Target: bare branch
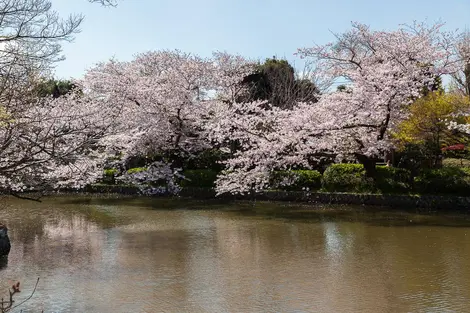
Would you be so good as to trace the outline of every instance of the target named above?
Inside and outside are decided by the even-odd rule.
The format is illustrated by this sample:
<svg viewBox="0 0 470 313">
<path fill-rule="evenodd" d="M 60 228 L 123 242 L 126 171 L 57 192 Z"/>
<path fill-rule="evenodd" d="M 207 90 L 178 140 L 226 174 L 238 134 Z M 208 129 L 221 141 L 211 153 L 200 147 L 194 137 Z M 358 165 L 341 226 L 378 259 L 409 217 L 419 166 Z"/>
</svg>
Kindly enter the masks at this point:
<svg viewBox="0 0 470 313">
<path fill-rule="evenodd" d="M 9 298 L 6 302 L 2 297 L 2 301 L 0 303 L 0 313 L 4 313 L 9 312 L 14 309 L 20 306 L 32 298 L 37 288 L 40 279 L 38 276 L 38 278 L 35 285 L 33 290 L 30 296 L 22 301 L 16 305 L 12 306 L 15 302 L 13 298 L 15 294 L 20 292 L 20 282 L 18 282 L 12 285 L 11 289 L 7 290 L 9 291 Z"/>
<path fill-rule="evenodd" d="M 116 7 L 118 3 L 118 0 L 88 0 L 89 2 L 94 3 L 98 3 L 104 6 L 107 6 Z"/>
<path fill-rule="evenodd" d="M 32 298 L 37 288 L 40 278 L 38 277 L 37 281 L 36 282 L 35 286 L 30 296 L 18 304 L 12 307 L 12 309 L 13 309 L 23 304 Z"/>
</svg>

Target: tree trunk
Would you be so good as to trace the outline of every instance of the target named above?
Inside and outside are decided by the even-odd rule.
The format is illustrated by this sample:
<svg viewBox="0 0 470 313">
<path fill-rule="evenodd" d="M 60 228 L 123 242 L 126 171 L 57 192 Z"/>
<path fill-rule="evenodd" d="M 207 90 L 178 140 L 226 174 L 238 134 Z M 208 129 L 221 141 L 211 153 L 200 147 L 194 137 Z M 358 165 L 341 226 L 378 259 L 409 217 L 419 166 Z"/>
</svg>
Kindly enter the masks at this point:
<svg viewBox="0 0 470 313">
<path fill-rule="evenodd" d="M 469 98 L 470 96 L 470 62 L 465 65 L 464 76 L 465 74 L 465 88 L 466 94 Z"/>
<path fill-rule="evenodd" d="M 377 170 L 376 169 L 376 160 L 367 156 L 358 154 L 357 153 L 356 157 L 359 163 L 362 164 L 365 170 L 366 177 L 372 178 L 375 182 Z"/>
</svg>

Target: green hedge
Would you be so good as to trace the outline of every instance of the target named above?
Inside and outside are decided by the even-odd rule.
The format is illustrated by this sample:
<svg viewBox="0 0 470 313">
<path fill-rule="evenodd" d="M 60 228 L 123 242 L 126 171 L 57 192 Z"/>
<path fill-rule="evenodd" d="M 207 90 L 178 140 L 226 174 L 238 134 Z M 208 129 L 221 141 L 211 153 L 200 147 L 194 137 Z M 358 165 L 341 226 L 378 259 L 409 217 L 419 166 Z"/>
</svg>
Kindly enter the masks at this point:
<svg viewBox="0 0 470 313">
<path fill-rule="evenodd" d="M 289 171 L 273 171 L 271 179 L 271 185 L 278 189 L 285 190 L 317 190 L 321 188 L 321 182 L 322 176 L 320 172 L 315 170 L 293 170 Z M 291 182 L 290 184 L 286 184 L 287 182 Z"/>
<path fill-rule="evenodd" d="M 371 180 L 366 178 L 363 166 L 359 164 L 333 164 L 325 170 L 323 175 L 322 184 L 324 190 L 332 192 L 370 192 L 374 190 L 374 186 Z"/>
<path fill-rule="evenodd" d="M 417 192 L 431 194 L 449 194 L 470 195 L 470 172 L 468 169 L 464 169 L 453 167 L 444 167 L 440 169 L 424 170 L 419 176 L 415 178 L 415 188 Z"/>
<path fill-rule="evenodd" d="M 105 169 L 104 172 L 104 176 L 115 176 L 118 172 L 118 170 L 116 169 Z"/>
<path fill-rule="evenodd" d="M 377 191 L 384 193 L 409 193 L 412 189 L 412 181 L 411 172 L 407 169 L 391 167 L 383 166 L 377 166 L 377 178 L 375 183 L 375 187 Z"/>
<path fill-rule="evenodd" d="M 129 174 L 133 174 L 145 171 L 146 170 L 148 169 L 145 167 L 137 167 L 135 168 L 131 168 L 126 171 L 128 175 Z"/>
<path fill-rule="evenodd" d="M 443 161 L 443 166 L 446 167 L 453 167 L 468 168 L 470 165 L 470 160 L 466 159 L 449 158 L 445 158 Z"/>
<path fill-rule="evenodd" d="M 113 168 L 109 169 L 105 169 L 103 172 L 103 176 L 101 180 L 102 183 L 111 185 L 115 184 L 115 178 L 118 173 L 118 170 Z"/>
<path fill-rule="evenodd" d="M 366 177 L 364 167 L 359 164 L 333 164 L 326 169 L 323 175 L 315 170 L 272 171 L 271 184 L 272 188 L 290 191 L 297 191 L 306 190 L 315 191 L 320 190 L 330 192 L 379 193 L 406 193 L 433 194 L 450 194 L 466 196 L 470 196 L 470 168 L 444 167 L 440 169 L 422 169 L 418 177 L 412 177 L 410 170 L 400 168 L 381 166 L 377 166 L 377 175 L 375 181 Z M 185 187 L 214 188 L 219 171 L 210 169 L 183 170 L 182 175 L 186 178 L 179 180 L 180 186 Z M 119 171 L 115 169 L 106 169 L 104 173 L 102 183 L 110 185 L 115 184 L 115 177 Z M 127 170 L 129 174 L 141 172 L 146 168 L 139 167 Z"/>
<path fill-rule="evenodd" d="M 383 166 L 377 166 L 376 168 L 377 172 L 375 181 L 371 178 L 366 177 L 364 167 L 360 164 L 334 164 L 327 168 L 323 175 L 322 184 L 324 190 L 331 192 L 361 192 L 384 193 L 407 193 L 411 191 L 411 175 L 409 171 L 405 169 Z"/>
<path fill-rule="evenodd" d="M 215 181 L 219 172 L 213 170 L 207 169 L 199 169 L 197 170 L 186 170 L 181 173 L 185 178 L 180 181 L 181 187 L 194 187 L 211 188 L 215 188 Z"/>
</svg>

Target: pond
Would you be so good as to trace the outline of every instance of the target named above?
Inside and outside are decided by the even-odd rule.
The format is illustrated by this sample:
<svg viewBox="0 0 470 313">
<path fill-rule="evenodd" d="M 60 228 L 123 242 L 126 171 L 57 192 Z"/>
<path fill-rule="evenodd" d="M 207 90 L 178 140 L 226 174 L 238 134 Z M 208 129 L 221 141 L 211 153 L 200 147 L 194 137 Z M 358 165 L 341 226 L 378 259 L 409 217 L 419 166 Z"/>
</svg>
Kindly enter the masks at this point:
<svg viewBox="0 0 470 313">
<path fill-rule="evenodd" d="M 8 225 L 12 248 L 8 261 L 0 270 L 0 290 L 6 297 L 8 286 L 14 281 L 21 281 L 22 292 L 17 297 L 18 302 L 30 295 L 39 276 L 40 280 L 33 298 L 20 307 L 25 312 L 157 312 L 470 312 L 470 217 L 458 214 L 421 214 L 376 208 L 243 202 L 233 203 L 188 201 L 164 199 L 130 199 L 60 197 L 37 203 L 16 199 L 2 198 L 0 209 L 0 219 Z"/>
</svg>

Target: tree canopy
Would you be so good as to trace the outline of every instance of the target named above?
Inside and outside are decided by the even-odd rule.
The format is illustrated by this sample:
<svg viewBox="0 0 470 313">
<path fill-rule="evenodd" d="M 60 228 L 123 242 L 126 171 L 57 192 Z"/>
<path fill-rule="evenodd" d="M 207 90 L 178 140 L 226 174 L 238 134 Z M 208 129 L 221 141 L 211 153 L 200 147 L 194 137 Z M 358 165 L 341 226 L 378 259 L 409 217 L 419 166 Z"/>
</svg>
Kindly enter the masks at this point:
<svg viewBox="0 0 470 313">
<path fill-rule="evenodd" d="M 47 79 L 37 83 L 35 91 L 39 97 L 53 96 L 51 97 L 56 98 L 66 95 L 74 91 L 81 92 L 78 86 L 74 83 L 68 80 L 63 80 Z"/>
<path fill-rule="evenodd" d="M 274 106 L 278 107 L 291 109 L 297 102 L 305 102 L 314 103 L 318 101 L 319 94 L 319 90 L 312 81 L 306 78 L 300 78 L 296 77 L 295 69 L 285 60 L 273 59 L 268 59 L 262 64 L 256 66 L 255 71 L 244 78 L 243 83 L 248 87 L 248 93 L 242 101 L 250 101 L 265 100 Z"/>
</svg>

